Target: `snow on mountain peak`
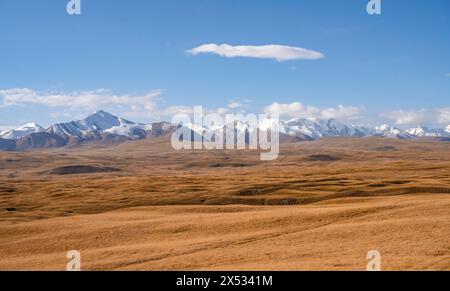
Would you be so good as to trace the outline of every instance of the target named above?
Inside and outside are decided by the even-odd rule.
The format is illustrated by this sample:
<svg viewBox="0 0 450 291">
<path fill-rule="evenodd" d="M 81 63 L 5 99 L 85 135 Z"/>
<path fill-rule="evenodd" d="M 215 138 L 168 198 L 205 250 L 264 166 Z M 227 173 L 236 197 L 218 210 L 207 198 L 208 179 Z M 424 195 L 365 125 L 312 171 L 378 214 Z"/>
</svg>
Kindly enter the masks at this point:
<svg viewBox="0 0 450 291">
<path fill-rule="evenodd" d="M 134 138 L 139 138 L 145 136 L 145 132 L 151 129 L 151 125 L 138 124 L 116 116 L 101 110 L 92 113 L 84 119 L 67 123 L 64 123 L 53 125 L 48 131 L 55 134 L 63 136 L 72 136 L 82 138 L 92 132 L 99 132 L 112 134 Z"/>
<path fill-rule="evenodd" d="M 413 136 L 406 132 L 398 128 L 385 124 L 375 127 L 375 133 L 379 136 L 390 138 L 408 139 L 413 137 Z"/>
<path fill-rule="evenodd" d="M 7 130 L 0 132 L 0 138 L 7 139 L 19 139 L 34 133 L 37 133 L 45 131 L 45 129 L 37 124 L 35 123 L 28 123 L 24 125 L 14 129 Z"/>
<path fill-rule="evenodd" d="M 378 125 L 375 129 L 377 130 L 375 131 L 382 132 L 383 132 L 391 129 L 392 127 L 390 125 L 384 124 L 379 126 Z"/>
<path fill-rule="evenodd" d="M 103 111 L 98 111 L 91 114 L 86 118 L 77 122 L 88 130 L 105 131 L 115 127 L 128 127 L 131 125 L 137 125 L 137 124 L 127 120 L 118 117 Z"/>
<path fill-rule="evenodd" d="M 36 123 L 32 122 L 33 123 L 28 123 L 18 128 L 19 129 L 25 129 L 38 128 L 42 128 L 41 126 Z"/>
<path fill-rule="evenodd" d="M 392 138 L 408 139 L 416 137 L 446 137 L 450 136 L 450 125 L 445 129 L 433 129 L 420 125 L 407 131 L 385 124 L 373 128 L 363 127 L 345 123 L 334 119 L 322 120 L 316 120 L 301 118 L 290 120 L 286 122 L 280 121 L 267 120 L 258 124 L 259 129 L 265 131 L 276 126 L 282 134 L 314 140 L 326 137 L 357 137 L 376 136 Z M 149 132 L 153 131 L 153 125 L 148 125 L 136 123 L 116 116 L 102 110 L 90 114 L 84 119 L 65 123 L 55 124 L 45 131 L 65 138 L 74 137 L 81 140 L 87 139 L 94 133 L 104 133 L 132 138 L 145 138 Z M 0 138 L 7 139 L 19 139 L 34 133 L 43 132 L 45 129 L 35 123 L 29 123 L 16 129 L 0 131 Z M 201 135 L 222 130 L 223 126 L 214 126 L 208 127 L 191 124 L 179 124 L 192 130 L 196 134 Z M 236 121 L 234 124 L 235 130 L 241 133 L 246 132 L 252 133 L 256 128 L 246 123 Z M 171 126 L 177 126 L 168 124 L 166 130 L 168 131 Z M 156 126 L 156 131 L 165 129 Z"/>
<path fill-rule="evenodd" d="M 430 128 L 420 125 L 417 126 L 417 127 L 409 129 L 406 132 L 410 134 L 411 135 L 418 137 L 441 137 L 446 135 L 447 134 L 444 130 L 440 129 L 436 129 Z"/>
</svg>

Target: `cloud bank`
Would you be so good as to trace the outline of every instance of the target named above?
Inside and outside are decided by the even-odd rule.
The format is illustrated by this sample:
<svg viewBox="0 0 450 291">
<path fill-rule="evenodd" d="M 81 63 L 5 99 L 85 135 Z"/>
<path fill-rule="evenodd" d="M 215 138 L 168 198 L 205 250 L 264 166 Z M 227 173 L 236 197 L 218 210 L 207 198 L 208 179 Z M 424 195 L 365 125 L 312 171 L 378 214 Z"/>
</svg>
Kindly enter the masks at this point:
<svg viewBox="0 0 450 291">
<path fill-rule="evenodd" d="M 154 110 L 156 107 L 155 100 L 162 94 L 162 90 L 154 90 L 142 95 L 121 95 L 113 94 L 110 90 L 100 89 L 92 91 L 70 92 L 40 92 L 32 89 L 24 88 L 14 88 L 12 89 L 0 90 L 0 97 L 2 97 L 2 102 L 1 106 L 41 105 L 52 107 L 63 107 L 71 109 L 85 109 L 96 110 L 100 108 L 119 106 L 134 108 L 141 108 L 147 110 Z"/>
<path fill-rule="evenodd" d="M 299 102 L 293 102 L 295 103 L 286 104 L 274 103 L 264 108 L 265 113 L 270 114 L 277 114 L 281 116 L 287 116 L 293 118 L 321 119 L 329 119 L 352 120 L 359 119 L 365 110 L 365 109 L 361 107 L 347 106 L 340 105 L 335 108 L 320 108 L 313 106 L 303 104 Z"/>
<path fill-rule="evenodd" d="M 101 89 L 89 91 L 74 91 L 70 92 L 54 91 L 47 91 L 43 92 L 27 88 L 13 88 L 11 89 L 0 89 L 0 108 L 19 106 L 44 106 L 55 111 L 48 114 L 55 119 L 81 117 L 88 111 L 103 110 L 111 111 L 128 118 L 140 118 L 147 121 L 168 120 L 174 115 L 181 113 L 193 114 L 193 105 L 188 106 L 175 104 L 167 107 L 159 107 L 163 90 L 153 90 L 141 95 L 122 94 L 114 94 L 111 90 Z M 362 121 L 367 120 L 364 107 L 348 106 L 340 105 L 336 107 L 321 108 L 299 102 L 287 103 L 280 103 L 276 102 L 262 108 L 263 112 L 269 114 L 277 114 L 284 118 L 331 119 L 336 119 L 344 121 Z M 379 123 L 389 121 L 399 126 L 432 125 L 441 125 L 445 127 L 450 125 L 450 106 L 432 109 L 406 110 L 397 110 L 384 112 L 379 114 Z M 212 108 L 205 108 L 205 112 L 221 114 L 234 113 L 259 113 L 259 110 L 250 106 L 251 100 L 230 100 L 224 107 Z"/>
<path fill-rule="evenodd" d="M 450 124 L 450 107 L 443 107 L 445 108 L 431 109 L 422 109 L 414 111 L 399 110 L 395 111 L 387 112 L 380 114 L 380 116 L 388 119 L 395 122 L 398 125 L 416 125 L 421 124 L 425 125 L 430 124 L 441 124 L 446 125 Z"/>
<path fill-rule="evenodd" d="M 222 57 L 231 58 L 242 57 L 266 59 L 273 59 L 280 62 L 292 60 L 317 60 L 323 58 L 323 54 L 319 52 L 297 47 L 278 45 L 274 45 L 252 46 L 248 45 L 234 46 L 227 44 L 205 44 L 192 49 L 191 49 L 186 52 L 190 55 L 209 54 L 215 54 Z"/>
</svg>

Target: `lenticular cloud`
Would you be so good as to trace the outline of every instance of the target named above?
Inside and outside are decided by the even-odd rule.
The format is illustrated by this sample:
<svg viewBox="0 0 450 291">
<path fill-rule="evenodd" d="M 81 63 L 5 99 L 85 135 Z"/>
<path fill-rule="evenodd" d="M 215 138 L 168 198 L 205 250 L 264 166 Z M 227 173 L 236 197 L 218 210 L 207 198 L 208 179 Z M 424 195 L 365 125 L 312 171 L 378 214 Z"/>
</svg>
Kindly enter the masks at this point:
<svg viewBox="0 0 450 291">
<path fill-rule="evenodd" d="M 279 62 L 293 60 L 316 60 L 325 57 L 322 53 L 302 48 L 289 46 L 277 45 L 251 46 L 244 45 L 240 46 L 234 46 L 226 44 L 219 45 L 215 44 L 205 44 L 187 51 L 188 54 L 192 55 L 205 54 L 210 53 L 229 58 L 243 57 L 267 59 L 273 59 Z"/>
</svg>

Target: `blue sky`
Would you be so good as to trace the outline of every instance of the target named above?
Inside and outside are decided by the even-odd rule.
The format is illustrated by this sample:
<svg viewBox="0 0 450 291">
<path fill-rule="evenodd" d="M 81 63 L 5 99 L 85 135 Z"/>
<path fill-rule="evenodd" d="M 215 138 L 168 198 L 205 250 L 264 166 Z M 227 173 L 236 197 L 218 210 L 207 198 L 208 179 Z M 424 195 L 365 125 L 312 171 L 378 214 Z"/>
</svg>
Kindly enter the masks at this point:
<svg viewBox="0 0 450 291">
<path fill-rule="evenodd" d="M 146 122 L 165 119 L 177 110 L 187 110 L 187 106 L 202 105 L 210 110 L 260 112 L 276 110 L 287 118 L 300 117 L 333 117 L 367 123 L 391 122 L 400 126 L 417 123 L 436 125 L 450 124 L 450 0 L 382 0 L 382 15 L 369 15 L 366 11 L 367 0 L 334 1 L 330 0 L 132 0 L 126 1 L 82 0 L 82 15 L 66 14 L 66 0 L 0 0 L 0 126 L 18 125 L 32 121 L 45 125 L 80 118 L 94 110 L 103 109 L 139 122 Z M 186 51 L 207 44 L 249 46 L 280 45 L 304 49 L 323 54 L 323 58 L 312 60 L 301 59 L 282 61 L 271 59 L 247 57 L 228 58 L 213 53 L 192 55 Z"/>
</svg>

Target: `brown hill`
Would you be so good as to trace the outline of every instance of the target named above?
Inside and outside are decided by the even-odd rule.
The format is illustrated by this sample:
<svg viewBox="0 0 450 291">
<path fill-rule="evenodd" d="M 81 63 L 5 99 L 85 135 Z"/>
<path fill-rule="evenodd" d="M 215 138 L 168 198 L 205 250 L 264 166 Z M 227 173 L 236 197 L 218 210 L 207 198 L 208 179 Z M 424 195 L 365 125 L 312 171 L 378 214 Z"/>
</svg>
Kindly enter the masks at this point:
<svg viewBox="0 0 450 291">
<path fill-rule="evenodd" d="M 404 270 L 450 270 L 450 224 L 450 148 L 446 142 L 389 140 L 375 138 L 351 139 L 343 138 L 282 145 L 279 160 L 261 163 L 258 151 L 174 151 L 167 137 L 123 142 L 118 145 L 86 144 L 81 147 L 58 148 L 21 153 L 0 152 L 0 269 L 63 269 L 66 263 L 65 254 L 70 249 L 81 250 L 85 269 L 130 270 L 231 270 L 271 270 L 360 270 L 365 268 L 367 251 L 375 249 L 382 253 L 384 269 Z"/>
</svg>

